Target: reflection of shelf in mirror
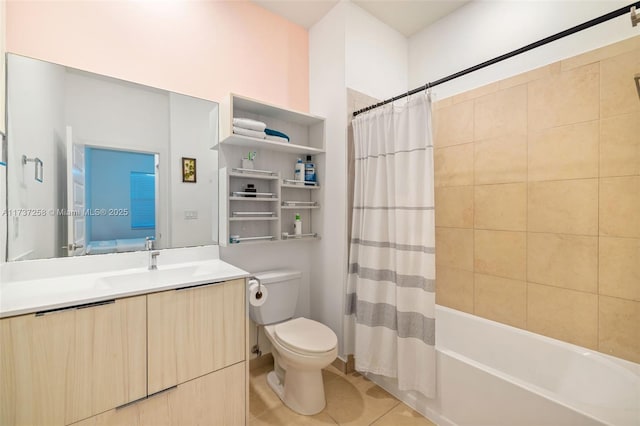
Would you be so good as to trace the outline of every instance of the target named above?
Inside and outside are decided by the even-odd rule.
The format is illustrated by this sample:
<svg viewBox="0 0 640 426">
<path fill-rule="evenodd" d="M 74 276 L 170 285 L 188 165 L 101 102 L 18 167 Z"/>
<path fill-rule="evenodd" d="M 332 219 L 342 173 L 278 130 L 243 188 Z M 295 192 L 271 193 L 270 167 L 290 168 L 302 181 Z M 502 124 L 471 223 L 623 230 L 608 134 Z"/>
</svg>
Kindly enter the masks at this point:
<svg viewBox="0 0 640 426">
<path fill-rule="evenodd" d="M 297 188 L 306 188 L 311 189 L 320 187 L 319 186 L 318 182 L 302 181 L 291 179 L 283 179 L 283 183 L 282 186 L 284 187 Z"/>
<path fill-rule="evenodd" d="M 273 193 L 251 192 L 239 191 L 235 191 L 230 195 L 233 197 L 241 197 L 251 199 L 255 199 L 261 197 L 270 197 L 275 198 Z"/>
<path fill-rule="evenodd" d="M 302 205 L 284 206 L 284 204 L 281 208 L 284 210 L 306 209 L 318 209 L 321 207 L 318 205 Z"/>
<path fill-rule="evenodd" d="M 231 171 L 233 172 L 229 172 L 229 176 L 234 177 L 249 179 L 268 180 L 277 180 L 278 176 L 276 175 L 262 174 L 254 174 L 241 172 L 237 172 Z M 274 172 L 270 172 L 268 173 L 272 173 Z M 237 169 L 232 169 L 235 170 Z"/>
<path fill-rule="evenodd" d="M 272 216 L 276 213 L 269 211 L 250 212 L 240 211 L 236 211 L 231 214 L 235 217 L 259 216 Z"/>
<path fill-rule="evenodd" d="M 279 201 L 279 198 L 273 198 L 253 197 L 235 197 L 233 196 L 228 198 L 231 201 L 248 201 L 269 202 L 275 202 Z"/>
<path fill-rule="evenodd" d="M 324 153 L 324 150 L 307 146 L 272 141 L 250 137 L 232 134 L 214 147 L 215 150 L 220 146 L 234 146 L 263 148 L 276 151 L 303 154 L 315 154 Z"/>
<path fill-rule="evenodd" d="M 233 217 L 228 219 L 230 222 L 249 221 L 271 221 L 278 220 L 278 217 Z"/>
</svg>

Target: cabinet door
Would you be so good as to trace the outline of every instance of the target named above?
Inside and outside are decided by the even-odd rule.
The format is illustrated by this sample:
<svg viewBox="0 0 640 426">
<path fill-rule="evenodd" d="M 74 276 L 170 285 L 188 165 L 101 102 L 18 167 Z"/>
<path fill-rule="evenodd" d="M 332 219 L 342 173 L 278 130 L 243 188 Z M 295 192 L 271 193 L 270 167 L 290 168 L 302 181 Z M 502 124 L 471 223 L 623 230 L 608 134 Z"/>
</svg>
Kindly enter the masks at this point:
<svg viewBox="0 0 640 426">
<path fill-rule="evenodd" d="M 182 384 L 125 407 L 109 411 L 74 424 L 74 426 L 185 426 L 197 425 L 226 426 L 237 426 L 244 425 L 246 421 L 245 414 L 245 363 L 241 362 Z"/>
<path fill-rule="evenodd" d="M 245 359 L 245 321 L 244 280 L 235 280 L 224 283 L 162 292 L 148 295 L 148 393 L 151 394 L 195 378 Z"/>
<path fill-rule="evenodd" d="M 37 316 L 33 314 L 0 320 L 0 370 L 1 382 L 0 425 L 62 425 L 71 423 L 146 396 L 146 296 L 116 300 L 108 304 L 52 312 Z"/>
</svg>

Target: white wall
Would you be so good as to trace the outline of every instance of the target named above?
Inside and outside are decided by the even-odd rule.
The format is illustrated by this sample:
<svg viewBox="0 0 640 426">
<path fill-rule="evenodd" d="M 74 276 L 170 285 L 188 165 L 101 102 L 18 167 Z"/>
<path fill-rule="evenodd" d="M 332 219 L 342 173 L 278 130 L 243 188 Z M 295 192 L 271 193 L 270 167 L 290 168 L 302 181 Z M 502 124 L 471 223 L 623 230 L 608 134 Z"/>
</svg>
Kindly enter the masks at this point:
<svg viewBox="0 0 640 426">
<path fill-rule="evenodd" d="M 326 172 L 319 178 L 322 186 L 322 205 L 323 225 L 320 231 L 322 239 L 313 253 L 311 295 L 311 317 L 331 327 L 338 336 L 340 357 L 345 355 L 343 344 L 343 326 L 345 283 L 347 272 L 347 150 L 347 87 L 377 98 L 391 97 L 407 89 L 408 62 L 408 43 L 405 37 L 351 2 L 340 2 L 323 18 L 309 30 L 310 74 L 310 111 L 326 118 L 326 155 L 317 160 Z"/>
<path fill-rule="evenodd" d="M 577 25 L 629 4 L 629 2 L 616 0 L 580 1 L 487 1 L 471 2 L 416 34 L 409 39 L 409 86 L 414 88 L 486 61 Z M 514 75 L 639 34 L 639 28 L 631 26 L 628 13 L 620 17 L 473 73 L 436 87 L 434 91 L 440 99 Z"/>
<path fill-rule="evenodd" d="M 218 181 L 218 152 L 210 149 L 218 135 L 217 120 L 211 123 L 209 119 L 211 113 L 218 114 L 218 106 L 212 102 L 170 92 L 169 96 L 170 118 L 170 201 L 171 245 L 177 247 L 211 244 L 218 239 L 217 225 L 218 199 L 217 195 Z M 196 158 L 196 183 L 182 183 L 182 157 Z M 197 219 L 186 219 L 186 211 L 197 213 Z"/>
<path fill-rule="evenodd" d="M 41 209 L 47 212 L 44 216 L 13 216 L 9 218 L 9 259 L 47 258 L 57 256 L 63 243 L 61 225 L 54 215 L 48 213 L 50 209 L 63 208 L 61 193 L 57 187 L 59 173 L 64 172 L 66 154 L 64 140 L 64 67 L 12 55 L 9 59 L 10 72 L 8 96 L 12 113 L 8 120 L 7 127 L 13 149 L 9 152 L 7 176 L 10 187 L 15 189 L 8 194 L 10 209 Z M 35 163 L 22 164 L 22 154 L 30 158 L 39 157 L 43 162 L 43 183 L 36 182 L 34 174 Z"/>
<path fill-rule="evenodd" d="M 406 37 L 394 29 L 385 24 L 369 13 L 353 3 L 347 3 L 346 42 L 345 52 L 346 68 L 346 87 L 356 90 L 378 99 L 387 99 L 406 91 L 408 87 L 408 41 Z"/>
<path fill-rule="evenodd" d="M 347 263 L 346 254 L 346 123 L 346 25 L 349 5 L 340 1 L 324 18 L 313 26 L 309 31 L 310 113 L 326 117 L 326 155 L 317 157 L 316 161 L 326 173 L 318 177 L 321 187 L 322 225 L 318 230 L 322 238 L 313 250 L 311 300 L 311 318 L 327 325 L 338 335 L 339 352 L 342 356 L 342 327 L 344 296 L 344 283 Z"/>
</svg>

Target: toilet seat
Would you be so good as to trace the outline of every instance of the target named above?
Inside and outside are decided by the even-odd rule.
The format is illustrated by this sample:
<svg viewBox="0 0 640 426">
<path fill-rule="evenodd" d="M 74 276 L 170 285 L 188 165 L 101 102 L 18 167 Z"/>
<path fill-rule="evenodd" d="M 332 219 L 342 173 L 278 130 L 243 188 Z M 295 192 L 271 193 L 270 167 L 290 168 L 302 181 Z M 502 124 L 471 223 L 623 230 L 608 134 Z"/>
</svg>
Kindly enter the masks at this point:
<svg viewBox="0 0 640 426">
<path fill-rule="evenodd" d="M 305 318 L 297 318 L 278 324 L 274 328 L 274 335 L 280 344 L 288 349 L 301 354 L 307 354 L 312 355 L 326 353 L 335 349 L 337 345 L 337 337 L 331 329 L 322 323 Z"/>
</svg>

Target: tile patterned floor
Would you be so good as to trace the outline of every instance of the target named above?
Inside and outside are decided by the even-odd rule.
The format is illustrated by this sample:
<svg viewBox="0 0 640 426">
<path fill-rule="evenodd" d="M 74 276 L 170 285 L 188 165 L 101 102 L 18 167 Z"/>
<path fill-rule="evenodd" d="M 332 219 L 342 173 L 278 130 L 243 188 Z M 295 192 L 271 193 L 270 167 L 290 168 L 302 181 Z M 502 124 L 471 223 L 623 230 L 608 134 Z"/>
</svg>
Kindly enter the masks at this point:
<svg viewBox="0 0 640 426">
<path fill-rule="evenodd" d="M 295 426 L 337 425 L 360 426 L 436 426 L 434 424 L 358 373 L 354 373 L 346 375 L 331 366 L 323 371 L 327 405 L 321 413 L 313 416 L 302 416 L 287 408 L 269 387 L 266 381 L 267 373 L 273 369 L 270 365 L 251 370 L 250 385 L 250 426 L 272 425 Z"/>
</svg>

